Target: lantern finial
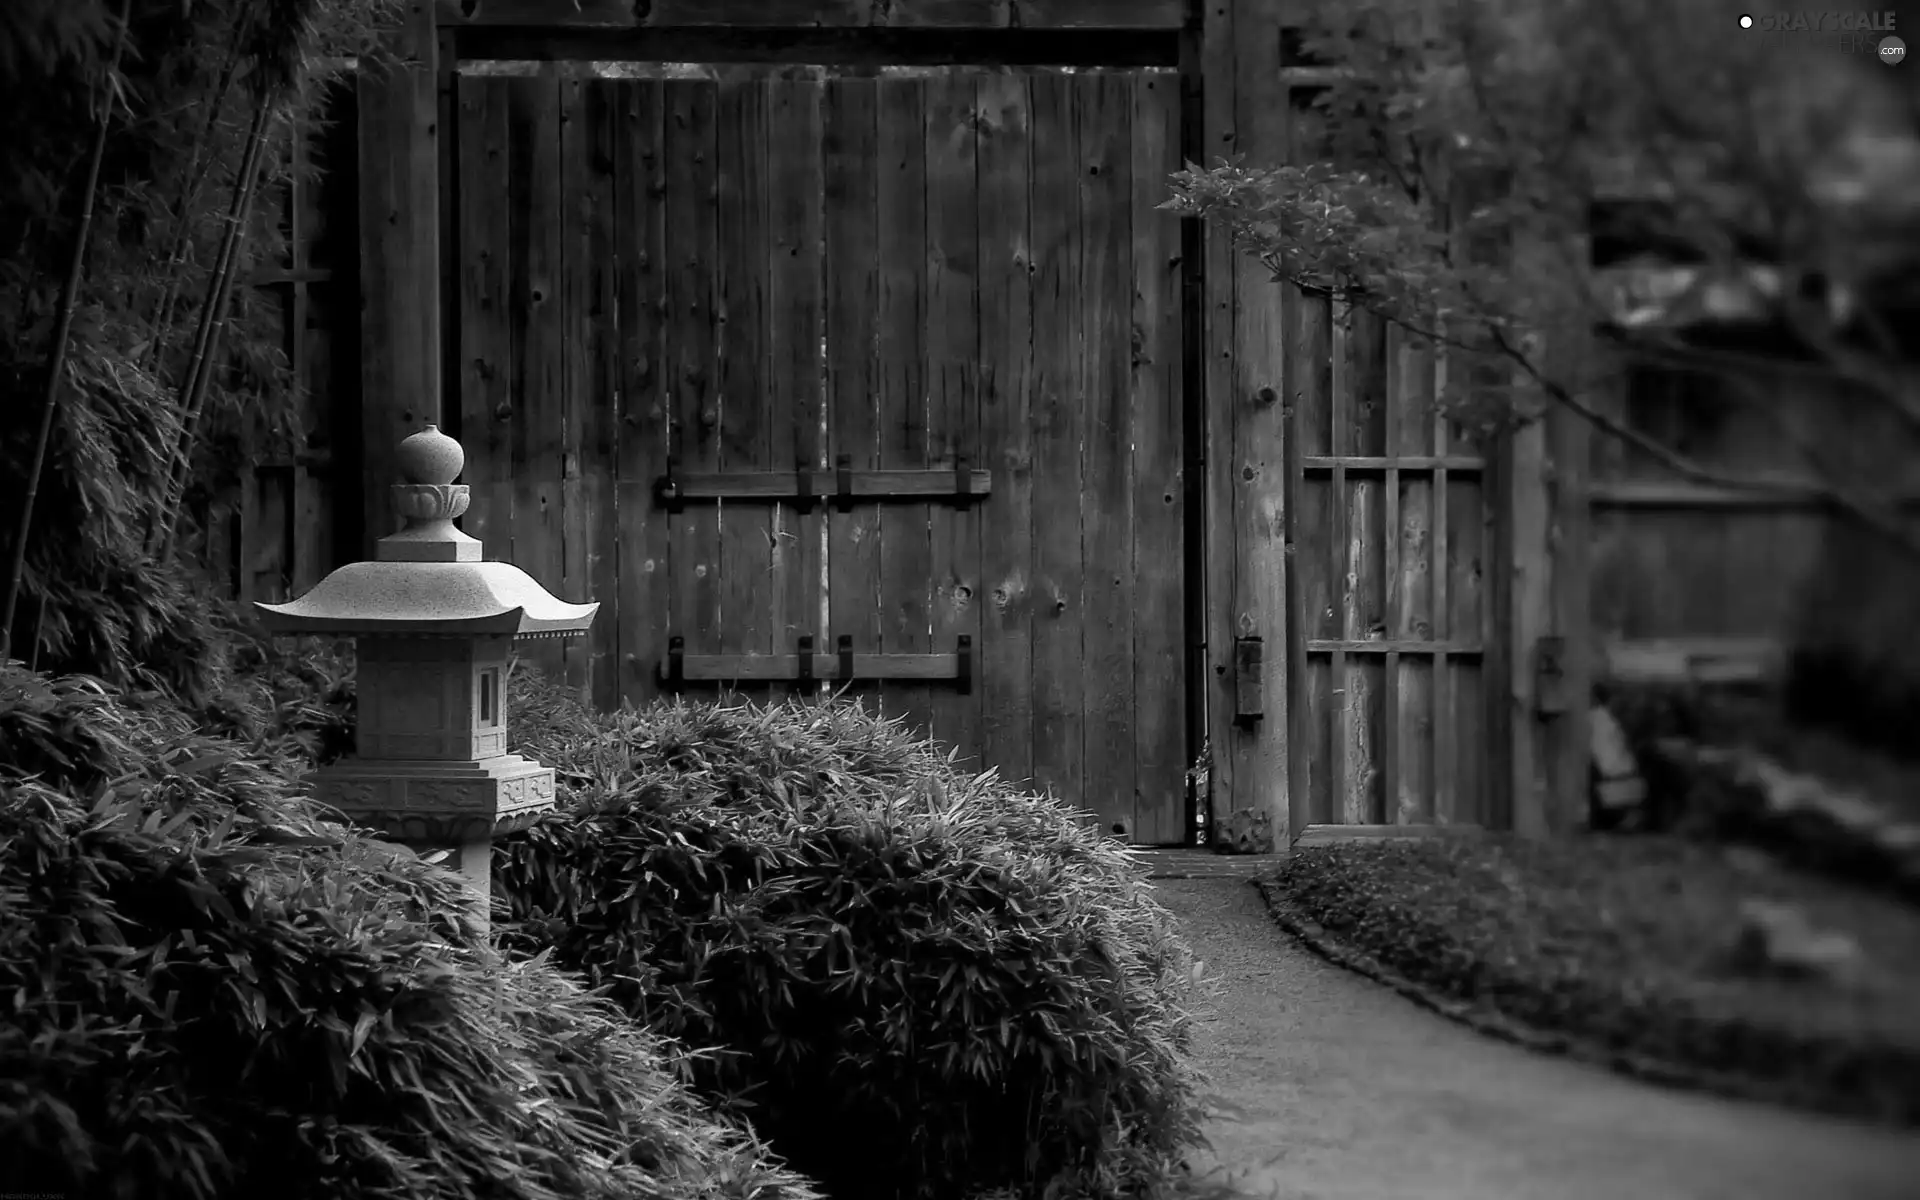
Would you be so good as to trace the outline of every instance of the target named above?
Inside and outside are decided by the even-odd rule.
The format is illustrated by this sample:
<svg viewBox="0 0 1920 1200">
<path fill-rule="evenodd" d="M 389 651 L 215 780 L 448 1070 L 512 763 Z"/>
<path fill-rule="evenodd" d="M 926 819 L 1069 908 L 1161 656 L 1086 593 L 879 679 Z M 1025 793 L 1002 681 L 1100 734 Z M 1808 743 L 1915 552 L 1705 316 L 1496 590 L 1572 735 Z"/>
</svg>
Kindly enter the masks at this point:
<svg viewBox="0 0 1920 1200">
<path fill-rule="evenodd" d="M 464 467 L 464 451 L 458 442 L 439 431 L 437 425 L 429 423 L 422 429 L 399 442 L 397 458 L 406 484 L 451 486 Z"/>
<path fill-rule="evenodd" d="M 406 481 L 392 486 L 396 507 L 407 527 L 378 541 L 375 554 L 379 561 L 438 562 L 473 562 L 481 560 L 481 543 L 455 528 L 452 521 L 466 512 L 470 503 L 469 487 L 452 483 L 464 466 L 464 453 L 459 443 L 431 425 L 399 442 L 397 459 Z"/>
</svg>

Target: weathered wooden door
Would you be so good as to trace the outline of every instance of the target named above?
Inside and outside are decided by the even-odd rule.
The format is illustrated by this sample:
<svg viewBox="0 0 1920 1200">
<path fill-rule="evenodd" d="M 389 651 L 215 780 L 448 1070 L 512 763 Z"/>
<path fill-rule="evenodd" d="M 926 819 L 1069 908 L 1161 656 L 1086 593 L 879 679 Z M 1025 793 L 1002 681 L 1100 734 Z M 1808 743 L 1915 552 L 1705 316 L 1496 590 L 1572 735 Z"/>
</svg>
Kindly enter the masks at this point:
<svg viewBox="0 0 1920 1200">
<path fill-rule="evenodd" d="M 1178 77 L 1171 72 L 885 71 L 852 78 L 805 69 L 729 69 L 663 78 L 462 77 L 459 102 L 460 424 L 475 496 L 466 527 L 560 595 L 603 602 L 591 642 L 557 663 L 602 703 L 650 700 L 674 688 L 812 693 L 846 683 L 978 762 L 1068 796 L 1134 842 L 1172 844 L 1185 837 L 1182 661 L 1179 238 L 1176 219 L 1158 209 L 1178 160 Z"/>
</svg>

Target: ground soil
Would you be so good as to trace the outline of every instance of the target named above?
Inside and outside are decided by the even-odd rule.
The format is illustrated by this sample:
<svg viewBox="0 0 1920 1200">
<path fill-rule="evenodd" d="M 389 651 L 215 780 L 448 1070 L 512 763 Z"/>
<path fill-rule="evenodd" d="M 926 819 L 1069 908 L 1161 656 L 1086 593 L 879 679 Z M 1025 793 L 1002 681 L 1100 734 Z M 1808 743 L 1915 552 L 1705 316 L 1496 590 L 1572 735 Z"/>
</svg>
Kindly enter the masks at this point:
<svg viewBox="0 0 1920 1200">
<path fill-rule="evenodd" d="M 1212 1165 L 1252 1195 L 1289 1200 L 1912 1200 L 1920 1197 L 1920 1136 L 1647 1084 L 1594 1067 L 1484 1037 L 1310 953 L 1277 928 L 1247 878 L 1162 879 L 1156 882 L 1216 984 L 1200 1043 L 1214 1104 Z"/>
</svg>

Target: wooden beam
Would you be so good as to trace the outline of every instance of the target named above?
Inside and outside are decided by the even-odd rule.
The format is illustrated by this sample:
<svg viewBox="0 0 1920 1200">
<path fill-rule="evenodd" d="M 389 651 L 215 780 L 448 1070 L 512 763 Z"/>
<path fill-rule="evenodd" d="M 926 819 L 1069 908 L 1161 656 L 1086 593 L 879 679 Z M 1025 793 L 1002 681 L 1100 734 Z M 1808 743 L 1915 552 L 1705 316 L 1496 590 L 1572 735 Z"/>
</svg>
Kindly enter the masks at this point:
<svg viewBox="0 0 1920 1200">
<path fill-rule="evenodd" d="M 476 26 L 456 28 L 453 40 L 461 61 L 623 62 L 763 63 L 854 67 L 979 65 L 1042 66 L 1174 67 L 1178 66 L 1178 31 L 1154 29 L 988 29 L 790 28 L 638 27 L 591 29 L 530 26 Z"/>
<path fill-rule="evenodd" d="M 1122 29 L 1179 30 L 1184 17 L 1185 0 L 891 0 L 886 4 L 868 0 L 436 0 L 436 18 L 440 24 L 463 27 L 502 26 L 591 29 L 702 27 L 741 29 L 776 27 L 1073 30 Z"/>
<path fill-rule="evenodd" d="M 1536 420 L 1501 437 L 1501 470 L 1494 519 L 1501 535 L 1495 540 L 1502 552 L 1495 558 L 1496 589 L 1507 593 L 1497 634 L 1504 638 L 1501 669 L 1487 684 L 1505 708 L 1507 792 L 1512 832 L 1536 838 L 1550 832 L 1548 781 L 1536 710 L 1536 648 L 1552 627 L 1553 575 L 1547 424 Z"/>
<path fill-rule="evenodd" d="M 1232 637 L 1259 636 L 1282 645 L 1285 632 L 1284 456 L 1283 399 L 1326 388 L 1324 321 L 1261 264 L 1229 250 L 1233 283 L 1232 361 L 1225 394 L 1214 397 L 1214 412 L 1231 424 L 1232 454 L 1211 463 L 1208 469 L 1227 478 L 1231 493 L 1230 587 L 1216 602 L 1228 603 Z M 1280 80 L 1281 50 L 1278 29 L 1297 6 L 1290 0 L 1231 0 L 1233 25 L 1221 69 L 1232 73 L 1232 149 L 1266 165 L 1296 161 L 1289 93 Z M 1229 811 L 1248 809 L 1268 814 L 1276 845 L 1291 833 L 1286 655 L 1268 655 L 1264 663 L 1265 717 L 1247 728 L 1232 726 L 1232 641 L 1214 648 L 1215 660 L 1228 666 L 1220 698 L 1228 721 L 1214 749 L 1233 757 Z M 1212 21 L 1221 5 L 1210 5 L 1204 19 Z"/>
<path fill-rule="evenodd" d="M 1305 472 L 1323 472 L 1450 471 L 1465 473 L 1479 473 L 1485 465 L 1483 460 L 1469 456 L 1418 456 L 1391 457 L 1344 455 L 1304 456 L 1300 465 Z"/>
<path fill-rule="evenodd" d="M 1394 653 L 1415 656 L 1432 655 L 1475 656 L 1483 652 L 1480 645 L 1470 641 L 1373 639 L 1366 640 L 1309 638 L 1304 641 L 1305 651 L 1310 654 L 1378 654 Z"/>
<path fill-rule="evenodd" d="M 1549 624 L 1560 645 L 1555 665 L 1562 702 L 1555 706 L 1547 695 L 1535 696 L 1542 736 L 1543 774 L 1547 784 L 1547 832 L 1565 834 L 1587 825 L 1590 760 L 1590 718 L 1594 673 L 1591 649 L 1593 554 L 1592 511 L 1588 494 L 1591 474 L 1590 423 L 1563 405 L 1554 405 L 1545 418 L 1545 435 L 1550 459 L 1548 484 Z M 1548 331 L 1544 357 L 1549 370 L 1561 379 L 1579 378 L 1588 345 L 1588 331 L 1575 325 Z"/>
<path fill-rule="evenodd" d="M 1313 743 L 1307 717 L 1312 710 L 1304 693 L 1310 676 L 1308 668 L 1309 645 L 1299 547 L 1300 535 L 1300 498 L 1303 480 L 1299 407 L 1289 399 L 1283 413 L 1283 502 L 1285 669 L 1282 691 L 1286 701 L 1287 745 L 1293 749 L 1286 757 L 1286 786 L 1290 828 L 1303 831 L 1309 824 L 1310 763 L 1308 749 Z"/>
<path fill-rule="evenodd" d="M 440 338 L 438 90 L 436 75 L 437 50 L 432 0 L 407 0 L 399 23 L 383 35 L 396 60 L 388 69 L 357 73 L 362 304 L 362 491 L 364 515 L 361 555 L 371 559 L 375 541 L 398 527 L 389 488 L 400 481 L 396 458 L 398 441 L 440 418 L 442 348 Z"/>
<path fill-rule="evenodd" d="M 1474 839 L 1484 835 L 1484 829 L 1475 825 L 1339 824 L 1316 824 L 1305 827 L 1291 844 L 1294 850 L 1353 842 L 1413 841 L 1432 839 Z"/>
<path fill-rule="evenodd" d="M 1186 757 L 1190 766 L 1199 760 L 1208 736 L 1207 692 L 1208 564 L 1207 497 L 1208 492 L 1206 383 L 1208 368 L 1206 346 L 1207 268 L 1205 233 L 1197 216 L 1181 220 L 1181 388 L 1183 606 Z M 1180 161 L 1204 162 L 1206 139 L 1206 81 L 1203 68 L 1204 5 L 1198 0 L 1187 0 L 1190 20 L 1180 35 Z M 1198 793 L 1194 779 L 1188 787 L 1184 842 L 1195 844 L 1207 797 Z"/>
<path fill-rule="evenodd" d="M 807 679 L 833 683 L 872 681 L 910 681 L 927 682 L 961 680 L 969 675 L 968 655 L 961 653 L 855 653 L 850 656 L 851 674 L 844 673 L 843 655 L 817 652 L 805 657 L 799 654 L 685 654 L 661 659 L 658 676 L 663 683 L 672 684 L 677 662 L 680 682 L 800 682 Z M 810 666 L 806 676 L 801 671 L 803 662 Z"/>
<path fill-rule="evenodd" d="M 1208 761 L 1204 794 L 1196 795 L 1196 807 L 1206 810 L 1209 833 L 1215 836 L 1234 805 L 1234 765 L 1230 681 L 1232 641 L 1238 633 L 1234 619 L 1235 423 L 1233 395 L 1236 384 L 1235 321 L 1237 280 L 1236 255 L 1229 232 L 1208 221 L 1197 234 L 1202 265 L 1199 353 L 1194 370 L 1201 376 L 1197 435 L 1203 440 L 1193 464 L 1202 493 L 1200 532 L 1204 545 L 1202 680 Z M 1233 57 L 1237 2 L 1206 3 L 1200 30 L 1201 122 L 1199 145 L 1188 150 L 1189 159 L 1203 164 L 1240 153 L 1241 145 L 1235 121 L 1238 84 Z"/>
<path fill-rule="evenodd" d="M 330 268 L 318 268 L 302 266 L 288 268 L 268 268 L 251 272 L 245 281 L 254 286 L 300 286 L 332 282 L 334 274 Z"/>
<path fill-rule="evenodd" d="M 1654 509 L 1762 512 L 1767 511 L 1817 511 L 1827 507 L 1826 486 L 1814 479 L 1782 475 L 1763 490 L 1664 480 L 1609 480 L 1594 482 L 1588 490 L 1589 501 L 1595 509 L 1636 510 Z M 1905 507 L 1920 506 L 1920 488 L 1910 487 L 1897 490 L 1890 498 L 1892 502 Z"/>
<path fill-rule="evenodd" d="M 1702 638 L 1670 639 L 1619 639 L 1606 642 L 1598 652 L 1597 675 L 1606 682 L 1617 684 L 1755 684 L 1777 680 L 1785 670 L 1787 655 L 1782 643 L 1768 638 Z"/>
<path fill-rule="evenodd" d="M 805 487 L 798 471 L 680 473 L 658 482 L 655 496 L 675 502 L 722 499 L 739 501 L 792 502 L 805 498 L 828 505 L 837 501 L 843 473 L 836 471 L 810 472 Z M 966 491 L 961 490 L 956 470 L 847 470 L 844 474 L 847 496 L 862 503 L 915 499 L 923 502 L 983 498 L 991 493 L 992 473 L 987 470 L 966 470 Z"/>
</svg>

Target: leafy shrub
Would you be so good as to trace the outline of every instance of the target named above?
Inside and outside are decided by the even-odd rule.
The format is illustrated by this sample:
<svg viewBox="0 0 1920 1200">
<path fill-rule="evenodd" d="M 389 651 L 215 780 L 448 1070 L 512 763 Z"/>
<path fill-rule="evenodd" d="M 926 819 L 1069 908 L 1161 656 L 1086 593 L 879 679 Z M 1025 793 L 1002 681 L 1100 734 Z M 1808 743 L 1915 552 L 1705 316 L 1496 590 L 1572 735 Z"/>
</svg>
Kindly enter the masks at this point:
<svg viewBox="0 0 1920 1200">
<path fill-rule="evenodd" d="M 24 677 L 0 672 L 0 990 L 10 1001 L 0 1043 L 0 1191 L 99 1196 L 558 1200 L 562 1197 L 812 1200 L 811 1187 L 770 1161 L 748 1135 L 703 1109 L 677 1080 L 681 1057 L 541 959 L 511 962 L 477 937 L 458 878 L 396 848 L 324 822 L 286 784 L 282 764 L 196 730 L 193 719 L 156 703 L 136 708 L 91 681 Z"/>
<path fill-rule="evenodd" d="M 1198 1138 L 1185 1002 L 1192 962 L 1135 863 L 1061 804 L 958 769 L 901 727 L 849 704 L 721 708 L 680 703 L 593 719 L 536 679 L 521 679 L 508 717 L 524 749 L 561 769 L 567 809 L 497 843 L 495 886 L 511 909 L 504 944 L 546 948 L 656 1030 L 717 1052 L 689 1065 L 699 1090 L 750 1119 L 775 1148 L 839 1200 L 943 1200 L 1001 1188 L 1027 1194 L 1152 1195 Z"/>
<path fill-rule="evenodd" d="M 1653 836 L 1550 841 L 1439 839 L 1395 845 L 1339 845 L 1297 850 L 1262 889 L 1281 920 L 1339 958 L 1358 952 L 1388 972 L 1481 1018 L 1494 1015 L 1529 1030 L 1571 1039 L 1568 1049 L 1682 1081 L 1868 1118 L 1920 1126 L 1920 1014 L 1911 1001 L 1920 977 L 1920 918 L 1898 903 L 1786 871 L 1755 873 L 1737 866 L 1718 849 L 1683 839 Z M 1735 970 L 1731 953 L 1741 926 L 1740 905 L 1751 896 L 1804 909 L 1819 928 L 1844 930 L 1857 938 L 1875 969 L 1853 989 Z"/>
</svg>

